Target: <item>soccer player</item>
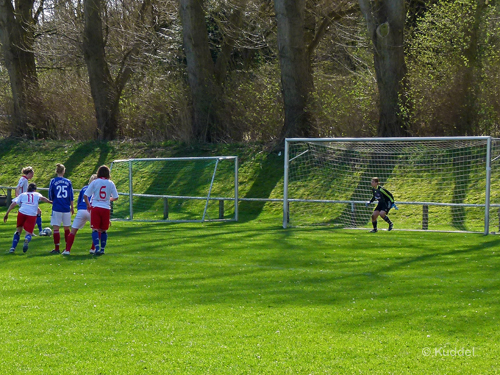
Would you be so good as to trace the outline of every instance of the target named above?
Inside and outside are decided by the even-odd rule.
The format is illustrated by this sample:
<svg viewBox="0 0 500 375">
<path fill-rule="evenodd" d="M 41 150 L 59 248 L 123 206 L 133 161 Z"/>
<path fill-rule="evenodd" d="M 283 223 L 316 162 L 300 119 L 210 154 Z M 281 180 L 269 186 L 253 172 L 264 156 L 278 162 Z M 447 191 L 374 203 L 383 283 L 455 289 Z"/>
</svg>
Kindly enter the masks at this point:
<svg viewBox="0 0 500 375">
<path fill-rule="evenodd" d="M 17 217 L 17 227 L 13 239 L 12 245 L 8 253 L 14 253 L 17 245 L 20 239 L 20 236 L 23 228 L 26 232 L 23 248 L 23 253 L 27 252 L 29 243 L 31 241 L 36 220 L 39 201 L 48 203 L 52 203 L 50 200 L 44 197 L 36 191 L 37 187 L 35 183 L 30 183 L 26 192 L 22 193 L 17 197 L 13 201 L 9 207 L 4 217 L 4 222 L 7 222 L 8 216 L 10 212 L 16 205 L 20 206 Z"/>
<path fill-rule="evenodd" d="M 86 184 L 80 191 L 79 196 L 77 202 L 77 213 L 73 221 L 71 232 L 68 236 L 66 247 L 66 249 L 63 253 L 63 255 L 69 255 L 76 235 L 79 229 L 83 228 L 86 222 L 90 221 L 90 213 L 87 209 L 87 206 L 83 196 L 88 187 Z M 89 185 L 96 179 L 98 175 L 94 174 L 89 178 Z M 92 246 L 90 250 L 90 254 L 95 254 L 95 246 L 92 240 Z"/>
<path fill-rule="evenodd" d="M 87 206 L 87 210 L 91 212 L 91 219 L 92 237 L 95 248 L 95 255 L 99 256 L 104 254 L 108 236 L 107 231 L 109 229 L 110 221 L 110 212 L 111 208 L 110 203 L 118 199 L 118 193 L 115 185 L 110 179 L 110 170 L 105 164 L 99 167 L 97 174 L 97 179 L 90 184 L 84 194 L 84 198 Z M 92 205 L 90 202 L 90 197 L 92 197 Z"/>
<path fill-rule="evenodd" d="M 65 166 L 59 163 L 56 166 L 56 172 L 57 176 L 50 181 L 49 188 L 49 199 L 53 201 L 51 224 L 53 227 L 53 239 L 55 247 L 51 252 L 51 254 L 60 254 L 60 226 L 62 222 L 64 229 L 64 234 L 66 245 L 68 242 L 68 237 L 70 233 L 71 217 L 74 213 L 73 198 L 73 189 L 71 181 L 64 177 L 65 171 Z"/>
<path fill-rule="evenodd" d="M 28 188 L 29 181 L 33 178 L 34 174 L 34 170 L 30 165 L 22 169 L 22 175 L 19 180 L 15 190 L 15 198 L 24 192 L 27 192 Z M 39 230 L 39 236 L 45 236 L 46 234 L 42 229 L 41 209 L 38 209 L 36 221 L 36 224 Z"/>
<path fill-rule="evenodd" d="M 380 185 L 378 177 L 373 177 L 371 183 L 372 191 L 373 195 L 370 201 L 366 202 L 366 206 L 367 206 L 377 199 L 378 203 L 372 215 L 372 223 L 373 229 L 369 232 L 375 233 L 378 231 L 377 226 L 377 220 L 378 216 L 381 216 L 383 220 L 389 224 L 388 231 L 391 231 L 393 228 L 393 223 L 387 215 L 394 204 L 394 198 L 391 192 L 384 188 Z"/>
</svg>

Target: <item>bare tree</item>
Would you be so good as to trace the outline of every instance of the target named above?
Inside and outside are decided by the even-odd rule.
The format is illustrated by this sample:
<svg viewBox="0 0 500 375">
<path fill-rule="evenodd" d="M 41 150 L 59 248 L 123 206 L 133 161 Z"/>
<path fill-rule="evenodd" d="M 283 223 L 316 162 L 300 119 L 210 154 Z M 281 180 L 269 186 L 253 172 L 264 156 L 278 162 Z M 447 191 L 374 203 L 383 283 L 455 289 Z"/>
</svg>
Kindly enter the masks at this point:
<svg viewBox="0 0 500 375">
<path fill-rule="evenodd" d="M 275 0 L 275 6 L 278 29 L 278 43 L 285 114 L 285 120 L 281 138 L 294 136 L 299 137 L 305 137 L 314 136 L 312 123 L 313 121 L 311 112 L 307 111 L 307 107 L 310 95 L 313 89 L 313 84 L 310 61 L 305 38 L 306 19 L 306 0 Z"/>
<path fill-rule="evenodd" d="M 369 34 L 373 44 L 374 52 L 374 63 L 379 93 L 379 102 L 380 114 L 378 128 L 378 136 L 407 136 L 407 128 L 402 115 L 401 107 L 404 106 L 406 66 L 404 56 L 404 45 L 405 7 L 404 0 L 381 0 L 377 1 L 359 0 L 360 7 L 367 24 Z"/>
<path fill-rule="evenodd" d="M 230 122 L 230 114 L 224 112 L 223 83 L 226 76 L 229 59 L 234 47 L 242 20 L 242 12 L 246 0 L 241 0 L 235 4 L 228 18 L 228 28 L 231 32 L 224 35 L 219 53 L 215 62 L 212 56 L 203 6 L 203 0 L 180 0 L 180 15 L 183 32 L 183 42 L 187 65 L 188 80 L 190 89 L 193 109 L 192 122 L 192 135 L 194 140 L 202 142 L 213 142 L 225 138 L 231 131 L 226 124 Z"/>
<path fill-rule="evenodd" d="M 35 36 L 35 27 L 43 8 L 43 0 L 39 4 L 38 8 L 34 10 L 35 0 L 18 0 L 13 4 L 11 0 L 0 0 L 0 38 L 4 60 L 9 74 L 13 100 L 13 124 L 11 134 L 15 136 L 27 136 L 31 138 L 35 138 L 46 134 L 47 121 L 41 99 L 34 52 L 33 48 Z"/>
</svg>

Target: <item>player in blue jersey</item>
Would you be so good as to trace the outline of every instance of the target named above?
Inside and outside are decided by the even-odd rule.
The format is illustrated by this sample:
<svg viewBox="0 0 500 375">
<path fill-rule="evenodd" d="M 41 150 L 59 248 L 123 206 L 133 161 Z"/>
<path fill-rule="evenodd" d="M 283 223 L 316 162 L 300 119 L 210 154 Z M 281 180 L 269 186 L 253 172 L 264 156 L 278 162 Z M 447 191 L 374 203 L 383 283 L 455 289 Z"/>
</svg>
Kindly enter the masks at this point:
<svg viewBox="0 0 500 375">
<path fill-rule="evenodd" d="M 87 209 L 87 206 L 83 196 L 88 187 L 86 184 L 80 191 L 79 196 L 77 202 L 77 213 L 73 221 L 71 232 L 68 236 L 66 245 L 66 249 L 63 253 L 63 255 L 69 255 L 76 235 L 79 229 L 83 228 L 86 223 L 90 221 L 90 213 Z M 89 184 L 97 178 L 97 174 L 93 174 L 89 180 Z M 95 253 L 95 246 L 93 242 L 90 251 L 91 255 Z"/>
<path fill-rule="evenodd" d="M 64 177 L 65 169 L 64 165 L 58 163 L 56 166 L 56 172 L 57 176 L 50 181 L 49 188 L 49 199 L 53 201 L 51 224 L 53 227 L 53 236 L 55 248 L 51 252 L 51 254 L 60 254 L 60 233 L 59 229 L 62 223 L 64 230 L 66 245 L 70 233 L 71 217 L 74 213 L 73 200 L 73 189 L 71 181 Z"/>
</svg>

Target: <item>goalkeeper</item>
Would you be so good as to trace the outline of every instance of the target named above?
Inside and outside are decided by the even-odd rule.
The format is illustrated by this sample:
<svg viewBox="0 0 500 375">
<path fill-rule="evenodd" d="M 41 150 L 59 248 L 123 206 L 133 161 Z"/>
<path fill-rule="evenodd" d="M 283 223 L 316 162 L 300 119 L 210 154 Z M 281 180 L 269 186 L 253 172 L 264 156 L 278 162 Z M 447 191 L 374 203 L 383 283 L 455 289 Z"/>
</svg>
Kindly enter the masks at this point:
<svg viewBox="0 0 500 375">
<path fill-rule="evenodd" d="M 372 221 L 373 229 L 369 232 L 375 233 L 378 231 L 377 226 L 377 220 L 378 216 L 381 216 L 383 220 L 389 224 L 388 231 L 391 231 L 393 228 L 393 223 L 387 215 L 392 207 L 398 209 L 394 202 L 394 198 L 391 192 L 384 188 L 380 185 L 378 177 L 374 177 L 371 181 L 371 185 L 373 194 L 371 200 L 366 203 L 366 207 L 367 206 L 377 199 L 378 203 L 372 215 Z"/>
</svg>

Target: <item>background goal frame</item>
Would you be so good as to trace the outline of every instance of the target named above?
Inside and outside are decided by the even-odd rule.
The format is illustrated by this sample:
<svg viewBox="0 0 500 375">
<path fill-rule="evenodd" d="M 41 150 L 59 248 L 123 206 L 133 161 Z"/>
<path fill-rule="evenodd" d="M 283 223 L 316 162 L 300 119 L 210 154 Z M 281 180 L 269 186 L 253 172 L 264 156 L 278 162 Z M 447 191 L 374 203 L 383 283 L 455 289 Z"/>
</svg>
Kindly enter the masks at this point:
<svg viewBox="0 0 500 375">
<path fill-rule="evenodd" d="M 170 222 L 177 223 L 194 222 L 217 221 L 238 221 L 238 156 L 215 156 L 211 157 L 180 157 L 158 158 L 142 158 L 120 159 L 115 160 L 110 164 L 111 178 L 113 181 L 113 168 L 119 163 L 128 163 L 128 192 L 122 192 L 118 189 L 119 195 L 124 196 L 128 198 L 129 212 L 129 218 L 120 220 L 159 222 Z M 209 188 L 207 192 L 206 196 L 192 195 L 162 194 L 146 194 L 134 192 L 134 183 L 133 164 L 139 162 L 170 162 L 174 163 L 179 162 L 203 162 L 201 161 L 215 162 Z M 170 199 L 196 200 L 205 201 L 205 206 L 201 219 L 188 219 L 174 220 L 166 218 L 162 219 L 139 219 L 135 218 L 134 207 L 134 198 L 155 198 L 167 200 Z M 234 184 L 232 189 L 233 193 L 233 197 L 212 196 L 212 189 L 220 161 L 232 161 L 234 164 Z M 226 201 L 230 201 L 234 203 L 234 214 L 232 218 L 227 218 L 207 219 L 206 215 L 209 202 L 217 200 L 220 203 Z"/>
</svg>

